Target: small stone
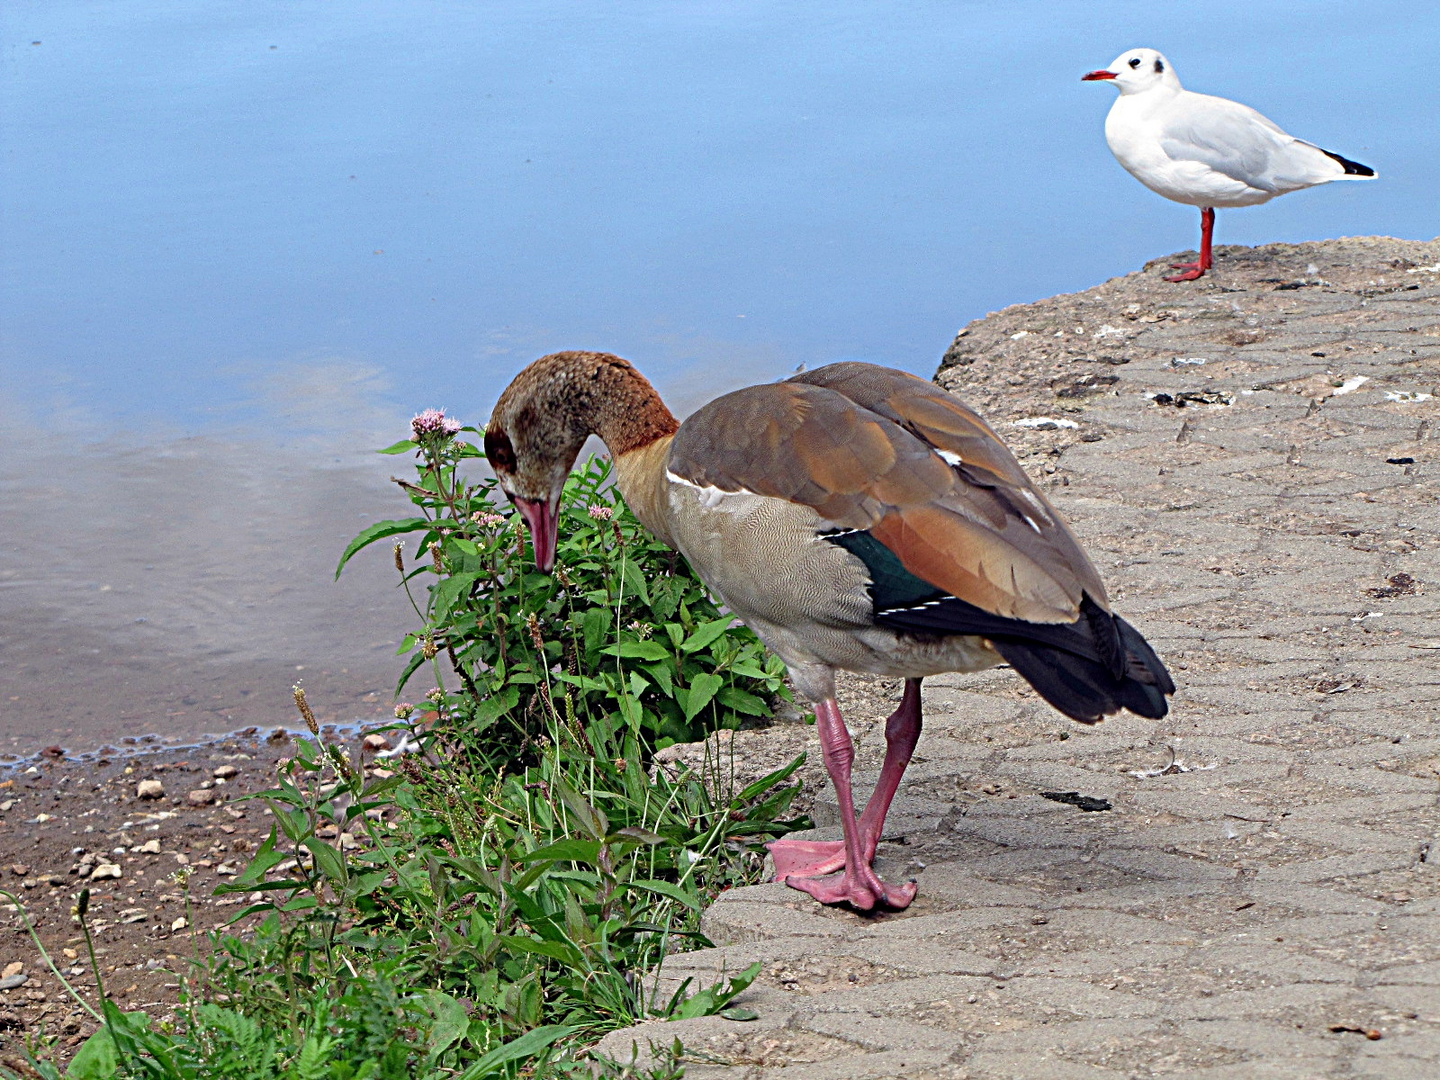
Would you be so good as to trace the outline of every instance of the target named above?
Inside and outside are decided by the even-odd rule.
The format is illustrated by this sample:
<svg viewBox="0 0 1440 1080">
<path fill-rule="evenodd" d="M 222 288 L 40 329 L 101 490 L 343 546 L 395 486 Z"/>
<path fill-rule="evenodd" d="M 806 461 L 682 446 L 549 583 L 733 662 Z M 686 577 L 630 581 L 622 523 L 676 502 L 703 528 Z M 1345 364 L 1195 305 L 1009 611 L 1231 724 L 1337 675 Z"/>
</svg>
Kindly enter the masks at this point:
<svg viewBox="0 0 1440 1080">
<path fill-rule="evenodd" d="M 119 879 L 123 877 L 123 871 L 121 867 L 112 863 L 101 863 L 95 867 L 89 876 L 91 881 L 107 879 Z"/>
<path fill-rule="evenodd" d="M 62 949 L 62 955 L 64 955 L 66 959 L 73 961 L 78 959 L 78 951 L 75 949 L 67 947 Z"/>
<path fill-rule="evenodd" d="M 18 877 L 24 877 L 28 875 L 30 870 L 29 865 L 17 863 L 11 864 L 10 869 L 13 874 Z"/>
<path fill-rule="evenodd" d="M 118 922 L 122 924 L 131 924 L 146 921 L 149 917 L 149 913 L 142 909 L 138 908 L 130 908 L 119 911 L 118 918 Z"/>
<path fill-rule="evenodd" d="M 18 974 L 8 977 L 0 978 L 0 990 L 6 990 L 15 989 L 25 985 L 28 981 L 28 976 L 22 974 Z"/>
<path fill-rule="evenodd" d="M 45 879 L 51 887 L 59 887 L 66 884 L 67 880 L 65 875 L 55 873 L 50 875 Z"/>
<path fill-rule="evenodd" d="M 159 839 L 152 839 L 147 841 L 135 850 L 139 853 L 150 854 L 160 854 L 161 848 Z"/>
<path fill-rule="evenodd" d="M 182 916 L 177 918 L 171 923 L 171 932 L 178 932 L 186 928 L 188 924 L 186 918 Z"/>
<path fill-rule="evenodd" d="M 1050 921 L 1048 916 L 1041 914 L 1033 915 L 1030 921 L 1031 921 L 1032 925 L 1045 925 Z"/>
<path fill-rule="evenodd" d="M 151 779 L 141 781 L 137 787 L 137 797 L 146 800 L 162 799 L 165 795 L 163 784 L 158 780 Z"/>
<path fill-rule="evenodd" d="M 216 793 L 210 790 L 200 789 L 192 790 L 187 793 L 187 802 L 192 806 L 201 807 L 209 805 L 216 798 Z"/>
<path fill-rule="evenodd" d="M 238 775 L 239 770 L 234 765 L 225 764 L 214 769 L 212 775 L 218 779 L 228 780 Z"/>
<path fill-rule="evenodd" d="M 24 963 L 20 961 L 15 961 L 6 965 L 0 973 L 0 978 L 9 978 L 14 976 L 23 972 L 24 968 Z"/>
</svg>

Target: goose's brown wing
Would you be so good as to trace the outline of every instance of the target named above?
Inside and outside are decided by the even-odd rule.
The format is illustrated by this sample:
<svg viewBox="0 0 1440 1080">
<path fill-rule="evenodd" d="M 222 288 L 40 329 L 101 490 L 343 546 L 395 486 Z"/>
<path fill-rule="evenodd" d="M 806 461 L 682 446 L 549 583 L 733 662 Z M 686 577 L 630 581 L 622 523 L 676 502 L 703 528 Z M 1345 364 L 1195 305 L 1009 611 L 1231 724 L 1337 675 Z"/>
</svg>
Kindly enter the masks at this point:
<svg viewBox="0 0 1440 1080">
<path fill-rule="evenodd" d="M 731 492 L 744 490 L 809 506 L 820 514 L 828 531 L 866 531 L 897 558 L 905 570 L 934 588 L 993 615 L 1041 623 L 1069 623 L 1078 619 L 1083 595 L 1108 608 L 1100 578 L 1064 524 L 988 426 L 956 398 L 916 377 L 866 364 L 836 364 L 782 383 L 746 388 L 716 400 L 688 418 L 670 449 L 669 471 L 689 483 Z"/>
<path fill-rule="evenodd" d="M 1136 630 L 1110 611 L 1099 575 L 1061 519 L 988 426 L 959 400 L 919 378 L 871 365 L 848 363 L 828 366 L 780 384 L 748 388 L 717 400 L 685 421 L 672 444 L 668 469 L 681 482 L 722 492 L 746 491 L 811 507 L 822 517 L 816 532 L 862 560 L 870 576 L 874 623 L 904 632 L 984 636 L 1052 705 L 1076 719 L 1091 723 L 1123 707 L 1152 718 L 1165 715 L 1174 685 L 1159 658 Z"/>
</svg>

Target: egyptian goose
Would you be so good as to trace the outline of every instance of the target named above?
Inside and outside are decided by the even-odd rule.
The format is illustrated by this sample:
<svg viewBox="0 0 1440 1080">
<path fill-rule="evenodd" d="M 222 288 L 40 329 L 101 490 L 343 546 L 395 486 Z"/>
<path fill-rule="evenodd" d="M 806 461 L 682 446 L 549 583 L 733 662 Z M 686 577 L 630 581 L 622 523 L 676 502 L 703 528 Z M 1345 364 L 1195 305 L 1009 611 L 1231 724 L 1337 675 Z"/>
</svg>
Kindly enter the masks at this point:
<svg viewBox="0 0 1440 1080">
<path fill-rule="evenodd" d="M 1175 685 L 1140 633 L 1110 611 L 1102 581 L 1067 527 L 990 428 L 960 400 L 920 377 L 852 361 L 726 394 L 679 424 L 647 380 L 621 357 L 593 352 L 563 352 L 540 358 L 521 372 L 500 397 L 484 436 L 487 459 L 529 528 L 538 567 L 548 571 L 554 563 L 560 493 L 586 437 L 596 433 L 611 449 L 619 488 L 639 520 L 659 539 L 682 552 L 705 584 L 787 664 L 794 687 L 814 703 L 825 764 L 836 790 L 844 834 L 843 842 L 781 840 L 770 844 L 778 878 L 826 903 L 905 908 L 915 896 L 916 883 L 886 884 L 872 866 L 884 819 L 921 731 L 921 678 L 943 672 L 974 672 L 1007 662 L 1059 711 L 1086 724 L 1125 708 L 1147 717 L 1162 718 Z M 887 752 L 875 792 L 857 822 L 851 787 L 853 746 L 836 701 L 836 670 L 843 669 L 906 679 L 902 702 L 886 724 Z"/>
<path fill-rule="evenodd" d="M 1262 204 L 1275 196 L 1337 180 L 1375 177 L 1375 170 L 1296 138 L 1252 108 L 1234 101 L 1184 90 L 1167 58 L 1154 49 L 1137 49 L 1122 54 L 1108 68 L 1086 73 L 1081 81 L 1112 81 L 1120 92 L 1104 123 L 1107 143 L 1120 164 L 1147 187 L 1170 200 L 1202 208 L 1202 238 L 1198 261 L 1173 265 L 1183 273 L 1165 279 L 1174 282 L 1196 280 L 1212 267 L 1212 239 L 1216 207 L 1240 207 Z"/>
</svg>

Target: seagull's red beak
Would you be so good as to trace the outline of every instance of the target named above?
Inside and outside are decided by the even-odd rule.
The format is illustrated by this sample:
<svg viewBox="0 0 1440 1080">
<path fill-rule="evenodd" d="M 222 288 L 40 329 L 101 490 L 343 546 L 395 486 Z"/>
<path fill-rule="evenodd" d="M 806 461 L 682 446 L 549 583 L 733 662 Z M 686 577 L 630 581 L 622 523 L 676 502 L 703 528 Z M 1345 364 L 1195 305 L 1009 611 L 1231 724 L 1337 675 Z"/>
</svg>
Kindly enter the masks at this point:
<svg viewBox="0 0 1440 1080">
<path fill-rule="evenodd" d="M 515 503 L 519 509 L 528 527 L 532 542 L 537 569 L 548 573 L 553 569 L 558 538 L 558 502 L 543 501 L 514 498 Z"/>
<path fill-rule="evenodd" d="M 1082 76 L 1082 81 L 1112 80 L 1118 78 L 1117 73 L 1106 70 L 1096 70 L 1088 73 Z"/>
</svg>

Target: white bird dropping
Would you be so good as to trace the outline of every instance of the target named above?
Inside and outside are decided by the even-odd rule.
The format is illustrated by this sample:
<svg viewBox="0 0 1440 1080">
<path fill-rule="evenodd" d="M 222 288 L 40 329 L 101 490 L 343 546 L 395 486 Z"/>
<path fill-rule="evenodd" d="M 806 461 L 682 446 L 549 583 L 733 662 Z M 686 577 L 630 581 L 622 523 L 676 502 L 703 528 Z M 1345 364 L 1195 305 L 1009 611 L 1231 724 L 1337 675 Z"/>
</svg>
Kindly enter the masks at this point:
<svg viewBox="0 0 1440 1080">
<path fill-rule="evenodd" d="M 1210 268 L 1215 208 L 1257 205 L 1282 194 L 1337 180 L 1375 177 L 1375 170 L 1292 136 L 1254 109 L 1227 99 L 1184 90 L 1167 58 L 1154 49 L 1143 48 L 1126 51 L 1107 68 L 1085 74 L 1081 81 L 1112 81 L 1121 93 L 1105 119 L 1106 142 L 1122 166 L 1150 189 L 1169 199 L 1202 208 L 1201 252 L 1197 262 L 1173 265 L 1184 272 L 1166 279 L 1170 281 L 1198 280 Z"/>
</svg>

